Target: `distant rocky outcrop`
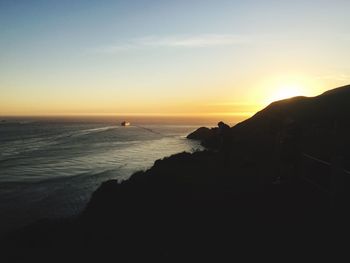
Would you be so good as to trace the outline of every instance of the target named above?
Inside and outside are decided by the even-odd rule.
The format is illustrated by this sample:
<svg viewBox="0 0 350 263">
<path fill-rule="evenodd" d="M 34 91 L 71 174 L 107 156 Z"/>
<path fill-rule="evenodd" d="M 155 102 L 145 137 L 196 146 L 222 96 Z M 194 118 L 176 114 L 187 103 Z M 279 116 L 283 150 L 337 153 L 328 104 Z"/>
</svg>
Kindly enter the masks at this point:
<svg viewBox="0 0 350 263">
<path fill-rule="evenodd" d="M 188 135 L 187 138 L 190 139 L 202 141 L 208 140 L 207 139 L 214 135 L 214 130 L 206 127 L 201 127 L 196 130 Z"/>
<path fill-rule="evenodd" d="M 221 121 L 218 123 L 218 127 L 213 128 L 201 127 L 196 130 L 188 135 L 186 138 L 200 141 L 202 146 L 213 149 L 219 149 L 222 145 L 225 136 L 229 133 L 230 129 L 230 126 Z"/>
</svg>

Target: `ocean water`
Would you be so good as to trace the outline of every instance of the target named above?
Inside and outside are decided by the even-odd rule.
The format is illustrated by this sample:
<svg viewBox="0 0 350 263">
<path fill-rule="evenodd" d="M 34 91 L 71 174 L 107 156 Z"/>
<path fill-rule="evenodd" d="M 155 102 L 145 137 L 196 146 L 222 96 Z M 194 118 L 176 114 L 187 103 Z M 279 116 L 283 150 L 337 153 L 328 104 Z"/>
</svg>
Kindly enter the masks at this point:
<svg viewBox="0 0 350 263">
<path fill-rule="evenodd" d="M 111 121 L 54 121 L 6 121 L 0 123 L 0 233 L 22 226 L 42 218 L 59 218 L 77 215 L 86 205 L 92 193 L 103 182 L 110 179 L 126 180 L 135 171 L 146 169 L 153 165 L 154 161 L 178 152 L 186 151 L 190 152 L 202 148 L 197 142 L 188 140 L 184 137 L 199 126 L 197 125 L 145 124 L 134 124 L 127 127 L 123 127 Z"/>
</svg>

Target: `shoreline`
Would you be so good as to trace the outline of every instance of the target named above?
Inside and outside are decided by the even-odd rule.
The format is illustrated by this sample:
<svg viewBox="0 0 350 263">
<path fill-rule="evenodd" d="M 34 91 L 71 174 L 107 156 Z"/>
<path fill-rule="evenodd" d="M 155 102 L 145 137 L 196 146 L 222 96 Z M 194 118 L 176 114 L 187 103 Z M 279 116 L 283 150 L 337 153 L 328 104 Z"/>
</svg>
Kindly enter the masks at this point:
<svg viewBox="0 0 350 263">
<path fill-rule="evenodd" d="M 245 255 L 244 251 L 265 251 L 267 255 L 285 259 L 288 255 L 301 256 L 306 252 L 314 258 L 320 256 L 319 249 L 330 251 L 339 247 L 349 219 L 346 208 L 350 199 L 349 192 L 341 190 L 350 188 L 350 182 L 346 183 L 340 169 L 325 169 L 313 160 L 321 160 L 337 168 L 349 163 L 349 150 L 350 140 L 347 135 L 350 130 L 350 110 L 348 102 L 350 98 L 350 85 L 313 98 L 298 97 L 273 103 L 249 119 L 232 127 L 219 123 L 219 127 L 210 129 L 201 128 L 190 135 L 207 146 L 207 150 L 190 153 L 183 152 L 156 161 L 150 169 L 135 173 L 127 180 L 120 182 L 112 180 L 103 183 L 93 194 L 86 208 L 76 220 L 54 224 L 47 222 L 25 230 L 12 237 L 8 245 L 26 250 L 26 244 L 36 243 L 30 249 L 39 249 L 48 253 L 59 251 L 69 252 L 87 259 L 114 256 L 122 261 L 138 262 L 142 259 L 153 259 L 157 262 L 177 261 L 181 258 L 203 260 L 213 257 L 232 258 Z M 342 141 L 335 154 L 343 157 L 342 162 L 333 162 L 332 139 L 329 135 L 333 129 L 334 119 L 338 122 L 337 139 Z M 312 160 L 303 158 L 305 152 L 316 158 Z M 317 185 L 322 185 L 328 192 L 320 191 Z M 278 252 L 272 255 L 271 248 Z"/>
</svg>

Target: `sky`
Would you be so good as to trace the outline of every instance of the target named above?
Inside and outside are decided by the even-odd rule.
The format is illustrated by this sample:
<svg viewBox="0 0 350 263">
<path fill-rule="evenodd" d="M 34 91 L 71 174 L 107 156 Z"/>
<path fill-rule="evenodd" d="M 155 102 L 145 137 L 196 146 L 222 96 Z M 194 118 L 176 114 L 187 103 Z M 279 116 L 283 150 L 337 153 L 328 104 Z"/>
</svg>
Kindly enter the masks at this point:
<svg viewBox="0 0 350 263">
<path fill-rule="evenodd" d="M 121 1 L 63 0 L 59 1 L 43 0 L 30 1 L 0 0 L 0 116 L 17 115 L 94 115 L 207 116 L 248 116 L 275 100 L 297 95 L 314 96 L 334 87 L 350 84 L 350 15 L 350 0 L 306 0 L 302 1 L 246 0 L 195 0 L 157 1 L 147 0 Z"/>
</svg>

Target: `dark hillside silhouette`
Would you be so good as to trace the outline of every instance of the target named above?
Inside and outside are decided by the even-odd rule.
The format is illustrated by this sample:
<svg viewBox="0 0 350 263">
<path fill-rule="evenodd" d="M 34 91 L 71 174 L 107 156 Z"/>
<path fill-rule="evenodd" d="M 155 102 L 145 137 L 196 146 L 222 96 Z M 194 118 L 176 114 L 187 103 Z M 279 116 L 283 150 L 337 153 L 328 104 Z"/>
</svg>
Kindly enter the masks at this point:
<svg viewBox="0 0 350 263">
<path fill-rule="evenodd" d="M 243 257 L 247 259 L 257 258 L 261 260 L 275 258 L 282 261 L 293 257 L 307 259 L 309 255 L 314 260 L 325 257 L 329 252 L 340 256 L 343 236 L 347 236 L 350 181 L 347 176 L 349 164 L 350 93 L 350 86 L 345 86 L 312 98 L 298 97 L 275 102 L 253 116 L 231 128 L 221 122 L 216 129 L 201 128 L 187 137 L 202 141 L 208 150 L 192 153 L 181 153 L 156 161 L 153 167 L 146 171 L 137 172 L 124 182 L 112 181 L 105 182 L 93 195 L 84 212 L 75 220 L 56 222 L 42 222 L 12 234 L 6 241 L 7 251 L 21 251 L 12 255 L 16 259 L 48 253 L 58 254 L 57 260 L 64 259 L 70 252 L 79 260 L 99 260 L 107 255 L 120 262 L 196 262 L 207 260 L 218 262 L 225 258 L 234 260 Z"/>
</svg>

